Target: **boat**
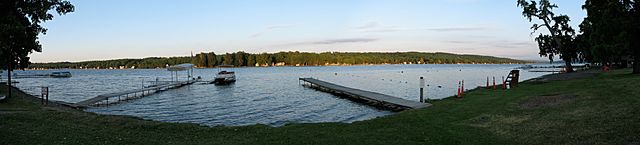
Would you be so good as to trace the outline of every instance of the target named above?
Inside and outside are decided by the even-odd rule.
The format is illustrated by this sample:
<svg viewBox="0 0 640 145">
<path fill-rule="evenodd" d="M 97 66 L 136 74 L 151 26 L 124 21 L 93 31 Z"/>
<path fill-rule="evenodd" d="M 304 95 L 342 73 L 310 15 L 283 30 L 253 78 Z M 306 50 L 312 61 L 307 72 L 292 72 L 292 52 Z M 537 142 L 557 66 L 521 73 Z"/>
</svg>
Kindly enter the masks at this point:
<svg viewBox="0 0 640 145">
<path fill-rule="evenodd" d="M 234 83 L 236 80 L 235 72 L 231 71 L 222 70 L 224 71 L 219 71 L 215 77 L 213 83 L 219 85 L 224 85 Z M 224 65 L 222 66 L 219 67 L 229 67 Z"/>
<path fill-rule="evenodd" d="M 66 71 L 64 72 L 54 72 L 50 74 L 50 77 L 57 78 L 67 78 L 72 77 L 71 73 Z"/>
</svg>

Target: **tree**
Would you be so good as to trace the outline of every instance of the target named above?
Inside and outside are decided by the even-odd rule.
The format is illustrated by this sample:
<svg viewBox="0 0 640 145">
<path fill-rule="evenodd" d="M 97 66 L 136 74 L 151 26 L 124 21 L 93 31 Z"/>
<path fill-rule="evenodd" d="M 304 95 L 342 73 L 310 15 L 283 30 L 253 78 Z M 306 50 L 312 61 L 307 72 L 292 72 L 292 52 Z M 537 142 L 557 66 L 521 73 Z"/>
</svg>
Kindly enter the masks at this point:
<svg viewBox="0 0 640 145">
<path fill-rule="evenodd" d="M 234 65 L 237 66 L 247 66 L 246 61 L 247 63 L 246 58 L 246 53 L 242 51 L 240 51 L 234 54 L 235 55 L 234 59 L 235 57 Z"/>
<path fill-rule="evenodd" d="M 207 53 L 207 63 L 208 61 L 207 67 L 213 67 L 217 66 L 217 62 L 218 64 L 217 60 L 216 55 L 214 52 L 209 52 L 211 53 Z"/>
<path fill-rule="evenodd" d="M 0 5 L 0 58 L 7 58 L 0 60 L 0 64 L 5 64 L 4 68 L 8 70 L 8 84 L 9 86 L 8 97 L 11 97 L 11 72 L 14 68 L 14 66 L 19 69 L 26 68 L 30 64 L 28 55 L 34 52 L 41 52 L 42 47 L 38 40 L 38 35 L 41 34 L 46 35 L 47 29 L 41 26 L 42 23 L 53 19 L 53 15 L 48 11 L 55 10 L 60 16 L 74 11 L 74 7 L 70 2 L 61 0 L 1 0 Z"/>
<path fill-rule="evenodd" d="M 631 25 L 630 23 L 631 31 L 630 29 L 632 35 L 630 37 L 632 50 L 634 58 L 633 65 L 633 74 L 640 74 L 640 42 L 637 41 L 640 40 L 640 2 L 637 1 L 639 0 L 634 0 L 632 4 L 632 9 L 630 10 L 631 14 Z"/>
<path fill-rule="evenodd" d="M 565 15 L 555 15 L 552 10 L 558 6 L 549 2 L 549 0 L 539 0 L 539 2 L 532 0 L 529 1 L 525 0 L 518 0 L 517 3 L 518 7 L 522 7 L 523 9 L 522 15 L 527 18 L 531 22 L 535 18 L 541 20 L 542 24 L 533 24 L 532 28 L 534 34 L 539 29 L 544 27 L 548 30 L 549 34 L 540 33 L 538 37 L 535 39 L 538 43 L 540 51 L 539 55 L 548 57 L 552 62 L 555 55 L 559 55 L 561 59 L 565 61 L 565 68 L 567 72 L 574 72 L 571 64 L 577 57 L 579 52 L 577 50 L 574 45 L 573 38 L 575 33 L 569 24 L 570 18 Z"/>
<path fill-rule="evenodd" d="M 209 66 L 208 62 L 209 58 L 208 60 L 208 55 L 205 53 L 201 53 L 196 55 L 197 61 L 197 66 L 202 67 L 207 67 Z"/>
<path fill-rule="evenodd" d="M 253 54 L 249 54 L 247 58 L 247 63 L 248 65 L 246 66 L 255 66 L 257 62 L 257 56 Z"/>
<path fill-rule="evenodd" d="M 226 53 L 223 58 L 224 58 L 223 60 L 223 64 L 221 65 L 233 65 L 235 60 L 233 55 L 229 53 Z"/>
<path fill-rule="evenodd" d="M 640 33 L 639 13 L 640 5 L 637 1 L 627 0 L 587 0 L 582 8 L 587 11 L 587 16 L 580 25 L 580 29 L 582 33 L 580 45 L 588 47 L 586 50 L 593 60 L 604 63 L 614 63 L 625 68 L 629 58 L 634 60 L 634 69 L 633 73 L 640 74 L 640 42 L 638 42 Z"/>
</svg>

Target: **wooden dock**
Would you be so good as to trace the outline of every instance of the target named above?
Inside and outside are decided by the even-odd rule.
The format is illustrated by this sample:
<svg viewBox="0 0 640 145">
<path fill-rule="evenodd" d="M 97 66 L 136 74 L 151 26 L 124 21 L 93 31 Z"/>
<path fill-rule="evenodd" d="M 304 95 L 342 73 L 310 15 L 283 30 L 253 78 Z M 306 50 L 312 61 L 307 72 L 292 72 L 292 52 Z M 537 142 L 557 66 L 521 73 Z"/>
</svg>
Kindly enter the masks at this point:
<svg viewBox="0 0 640 145">
<path fill-rule="evenodd" d="M 90 106 L 94 106 L 107 105 L 120 102 L 143 97 L 148 96 L 155 93 L 165 91 L 171 89 L 179 88 L 188 85 L 198 82 L 200 80 L 190 80 L 188 81 L 180 81 L 171 83 L 155 85 L 152 87 L 148 87 L 140 89 L 129 90 L 120 92 L 104 94 L 76 103 L 71 106 L 78 108 L 85 108 Z M 110 98 L 113 101 L 109 101 Z"/>
<path fill-rule="evenodd" d="M 303 86 L 304 85 L 326 92 L 327 92 L 353 100 L 377 107 L 394 111 L 400 111 L 412 109 L 418 109 L 427 107 L 431 105 L 431 104 L 408 100 L 383 94 L 374 92 L 366 91 L 358 89 L 351 88 L 327 82 L 312 78 L 299 78 L 299 80 L 304 82 Z"/>
</svg>

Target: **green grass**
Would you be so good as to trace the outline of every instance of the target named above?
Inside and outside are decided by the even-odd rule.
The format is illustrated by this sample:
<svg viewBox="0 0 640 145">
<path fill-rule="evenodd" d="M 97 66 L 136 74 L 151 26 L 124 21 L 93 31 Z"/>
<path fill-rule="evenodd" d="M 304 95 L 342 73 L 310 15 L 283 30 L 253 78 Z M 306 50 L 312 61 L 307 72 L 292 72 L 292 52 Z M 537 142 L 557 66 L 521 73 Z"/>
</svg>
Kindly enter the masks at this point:
<svg viewBox="0 0 640 145">
<path fill-rule="evenodd" d="M 61 107 L 43 107 L 36 101 L 23 97 L 13 97 L 0 104 L 0 144 L 640 144 L 640 75 L 629 75 L 630 70 L 617 70 L 612 72 L 599 74 L 592 78 L 541 83 L 529 82 L 521 83 L 520 87 L 506 91 L 479 89 L 466 93 L 465 99 L 449 99 L 433 102 L 433 106 L 424 109 L 407 111 L 376 119 L 348 124 L 338 123 L 293 124 L 275 128 L 262 125 L 235 127 L 209 127 L 189 124 L 148 121 L 132 117 L 100 115 Z M 572 96 L 561 101 L 542 104 L 537 107 L 527 107 L 523 105 L 544 96 Z"/>
</svg>

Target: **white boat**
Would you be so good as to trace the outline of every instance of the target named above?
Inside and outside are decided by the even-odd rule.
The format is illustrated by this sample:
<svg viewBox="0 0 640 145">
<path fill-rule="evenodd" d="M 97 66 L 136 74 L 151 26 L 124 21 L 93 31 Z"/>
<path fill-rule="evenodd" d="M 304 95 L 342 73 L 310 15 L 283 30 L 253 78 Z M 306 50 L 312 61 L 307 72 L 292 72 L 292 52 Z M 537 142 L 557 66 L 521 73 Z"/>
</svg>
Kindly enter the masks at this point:
<svg viewBox="0 0 640 145">
<path fill-rule="evenodd" d="M 231 71 L 219 71 L 215 77 L 213 84 L 214 83 L 219 85 L 223 85 L 232 83 L 236 81 L 236 79 L 235 72 Z M 225 65 L 221 66 L 219 67 L 229 67 Z"/>
<path fill-rule="evenodd" d="M 70 72 L 66 72 L 67 71 L 63 72 L 54 72 L 50 74 L 50 77 L 59 78 L 67 78 L 72 77 L 71 73 Z"/>
</svg>

